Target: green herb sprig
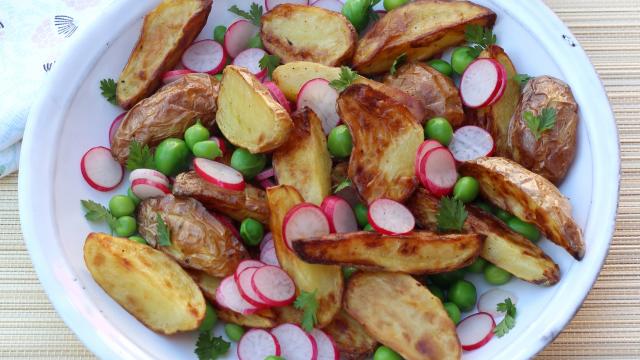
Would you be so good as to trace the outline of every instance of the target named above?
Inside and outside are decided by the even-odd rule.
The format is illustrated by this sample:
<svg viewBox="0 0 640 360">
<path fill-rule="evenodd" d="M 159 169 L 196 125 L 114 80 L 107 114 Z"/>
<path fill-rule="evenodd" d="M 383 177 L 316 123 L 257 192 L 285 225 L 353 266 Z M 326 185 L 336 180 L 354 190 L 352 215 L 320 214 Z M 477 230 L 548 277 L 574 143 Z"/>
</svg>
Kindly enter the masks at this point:
<svg viewBox="0 0 640 360">
<path fill-rule="evenodd" d="M 301 291 L 300 295 L 296 299 L 294 303 L 294 308 L 304 311 L 301 326 L 308 332 L 312 330 L 318 322 L 317 317 L 317 312 L 319 305 L 316 297 L 317 289 L 312 292 Z"/>
<path fill-rule="evenodd" d="M 547 107 L 542 110 L 538 116 L 533 115 L 532 111 L 526 111 L 523 116 L 526 123 L 529 129 L 537 141 L 541 138 L 543 132 L 553 129 L 555 127 L 557 115 L 557 112 L 555 108 Z"/>
<path fill-rule="evenodd" d="M 436 215 L 438 231 L 461 231 L 468 215 L 463 202 L 459 200 L 448 197 L 443 197 L 440 201 L 437 215 Z"/>
<path fill-rule="evenodd" d="M 101 94 L 106 100 L 114 105 L 118 105 L 116 99 L 116 93 L 117 85 L 113 78 L 110 78 L 100 80 L 100 84 Z"/>
</svg>

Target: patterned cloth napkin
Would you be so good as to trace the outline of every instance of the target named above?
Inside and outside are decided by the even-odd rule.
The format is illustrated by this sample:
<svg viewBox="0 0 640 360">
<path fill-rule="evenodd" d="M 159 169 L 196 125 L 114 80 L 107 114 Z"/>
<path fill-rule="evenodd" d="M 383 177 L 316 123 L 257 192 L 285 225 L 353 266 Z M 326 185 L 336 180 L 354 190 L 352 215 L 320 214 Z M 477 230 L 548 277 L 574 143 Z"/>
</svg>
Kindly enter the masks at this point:
<svg viewBox="0 0 640 360">
<path fill-rule="evenodd" d="M 21 141 L 30 106 L 36 96 L 47 73 L 55 66 L 56 58 L 63 52 L 68 41 L 78 30 L 90 22 L 111 0 L 0 0 L 0 178 L 16 171 L 18 165 Z"/>
</svg>

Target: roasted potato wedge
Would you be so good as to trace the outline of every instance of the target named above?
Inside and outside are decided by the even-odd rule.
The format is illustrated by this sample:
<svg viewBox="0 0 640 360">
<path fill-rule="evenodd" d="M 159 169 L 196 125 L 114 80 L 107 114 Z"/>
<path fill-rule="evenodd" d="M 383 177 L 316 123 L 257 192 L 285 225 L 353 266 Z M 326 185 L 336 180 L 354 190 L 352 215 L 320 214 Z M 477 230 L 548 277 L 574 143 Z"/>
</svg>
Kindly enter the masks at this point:
<svg viewBox="0 0 640 360">
<path fill-rule="evenodd" d="M 424 132 L 422 128 L 406 107 L 389 96 L 367 85 L 355 84 L 343 91 L 338 98 L 338 113 L 349 128 L 353 138 L 353 148 L 349 164 L 348 174 L 361 197 L 368 203 L 383 197 L 398 201 L 405 201 L 415 189 L 417 182 L 414 163 L 417 150 L 424 139 Z"/>
<path fill-rule="evenodd" d="M 358 272 L 348 281 L 344 302 L 345 310 L 357 321 L 362 324 L 367 333 L 380 342 L 396 351 L 406 360 L 428 360 L 461 359 L 461 347 L 456 332 L 455 326 L 444 309 L 441 301 L 410 275 L 394 273 L 374 272 Z"/>
<path fill-rule="evenodd" d="M 293 186 L 299 191 L 305 201 L 320 205 L 325 197 L 331 193 L 331 176 L 332 164 L 321 122 L 313 110 L 305 107 L 296 111 L 292 116 L 294 127 L 288 141 L 276 150 L 273 154 L 272 162 L 279 184 Z"/>
<path fill-rule="evenodd" d="M 315 239 L 306 239 L 293 242 L 293 247 L 300 258 L 309 263 L 356 266 L 360 268 L 414 274 L 432 274 L 451 271 L 470 265 L 479 255 L 483 245 L 484 236 L 476 234 L 457 234 L 441 235 L 430 232 L 413 232 L 403 235 L 383 235 L 375 232 L 361 231 L 350 233 L 335 233 Z"/>
<path fill-rule="evenodd" d="M 399 89 L 403 91 L 417 99 L 425 110 L 425 117 L 417 120 L 422 121 L 426 121 L 434 117 L 443 117 L 447 119 L 454 128 L 462 125 L 464 118 L 464 113 L 461 100 L 458 89 L 452 79 L 424 63 L 408 63 L 398 68 L 394 75 L 389 74 L 384 79 L 385 84 Z"/>
<path fill-rule="evenodd" d="M 468 216 L 463 228 L 465 231 L 486 236 L 480 256 L 499 267 L 509 272 L 520 279 L 540 285 L 552 285 L 558 282 L 560 278 L 559 267 L 538 246 L 514 231 L 496 217 L 473 206 L 466 206 Z M 419 188 L 410 199 L 407 204 L 414 215 L 419 226 L 426 229 L 434 228 L 438 225 L 436 217 L 440 201 L 423 188 Z"/>
<path fill-rule="evenodd" d="M 293 4 L 282 4 L 272 9 L 261 17 L 261 28 L 260 35 L 265 48 L 269 53 L 279 56 L 284 63 L 301 60 L 314 62 L 331 66 L 340 65 L 350 60 L 353 55 L 357 38 L 357 34 L 353 26 L 342 14 L 319 7 Z"/>
<path fill-rule="evenodd" d="M 147 327 L 156 332 L 169 335 L 177 332 L 194 330 L 199 326 L 205 314 L 206 304 L 203 295 L 194 281 L 180 266 L 165 254 L 146 245 L 140 244 L 125 238 L 121 238 L 99 233 L 90 233 L 84 244 L 84 261 L 93 278 L 104 291 Z"/>
<path fill-rule="evenodd" d="M 396 58 L 402 54 L 406 54 L 408 62 L 412 62 L 427 59 L 443 51 L 464 41 L 464 32 L 467 25 L 473 24 L 489 27 L 493 26 L 496 19 L 496 14 L 487 8 L 465 1 L 420 0 L 397 8 L 389 12 L 377 22 L 373 26 L 358 42 L 352 63 L 355 70 L 362 74 L 376 74 L 388 71 Z"/>
<path fill-rule="evenodd" d="M 138 216 L 139 232 L 148 242 L 173 258 L 184 267 L 203 271 L 212 276 L 221 277 L 233 274 L 239 262 L 248 257 L 248 253 L 240 242 L 223 223 L 207 211 L 205 207 L 196 200 L 191 198 L 182 198 L 168 195 L 162 198 L 153 198 L 145 200 L 139 205 Z M 158 244 L 158 215 L 162 218 L 169 230 L 171 246 L 165 246 Z"/>
<path fill-rule="evenodd" d="M 179 174 L 174 181 L 172 190 L 174 195 L 182 197 L 191 197 L 202 203 L 208 210 L 212 210 L 226 215 L 237 221 L 241 221 L 248 217 L 252 218 L 265 224 L 269 223 L 269 214 L 266 199 L 266 194 L 263 190 L 247 184 L 244 191 L 229 190 L 213 184 L 204 180 L 193 171 L 190 171 Z"/>
<path fill-rule="evenodd" d="M 497 157 L 488 157 L 466 162 L 460 166 L 459 171 L 462 175 L 475 177 L 480 182 L 480 191 L 483 196 L 499 207 L 526 221 L 535 224 L 546 237 L 563 248 L 577 260 L 581 260 L 585 252 L 585 246 L 581 230 L 571 216 L 571 204 L 550 181 L 526 169 L 517 163 L 508 159 Z"/>
<path fill-rule="evenodd" d="M 271 95 L 266 87 L 252 74 L 246 68 L 230 65 L 225 67 L 217 101 L 219 110 L 216 114 L 216 121 L 220 130 L 232 144 L 245 148 L 253 153 L 260 153 L 273 150 L 285 143 L 293 126 L 290 115 Z"/>
<path fill-rule="evenodd" d="M 133 139 L 144 145 L 155 146 L 165 139 L 172 137 L 182 137 L 186 129 L 200 120 L 203 125 L 209 128 L 213 126 L 217 109 L 216 100 L 219 88 L 219 82 L 213 77 L 206 74 L 189 74 L 165 86 L 153 95 L 139 102 L 127 113 L 115 134 L 111 149 L 113 157 L 122 164 L 125 164 L 129 154 L 129 146 Z"/>
<path fill-rule="evenodd" d="M 123 109 L 129 109 L 141 100 L 147 97 L 160 87 L 162 75 L 176 66 L 184 52 L 203 28 L 206 22 L 212 6 L 212 0 L 165 0 L 151 12 L 145 16 L 140 36 L 118 80 L 116 91 L 117 102 Z"/>
<path fill-rule="evenodd" d="M 512 120 L 508 129 L 508 146 L 511 158 L 528 169 L 546 178 L 556 184 L 562 181 L 573 161 L 576 150 L 578 118 L 578 106 L 568 85 L 558 79 L 548 76 L 542 76 L 530 80 L 524 88 L 523 93 Z M 540 115 L 543 109 L 549 107 L 555 109 L 557 113 L 555 126 L 551 129 L 543 132 L 539 140 L 535 138 L 524 119 L 524 113 L 530 111 L 535 115 Z"/>
<path fill-rule="evenodd" d="M 292 278 L 296 285 L 297 291 L 315 292 L 319 305 L 317 313 L 318 327 L 323 327 L 329 323 L 340 309 L 343 289 L 343 280 L 341 270 L 339 266 L 309 264 L 303 261 L 285 244 L 282 234 L 284 217 L 291 208 L 298 204 L 303 202 L 303 198 L 294 187 L 283 185 L 267 188 L 267 197 L 270 213 L 270 223 L 277 256 L 281 266 Z"/>
<path fill-rule="evenodd" d="M 323 329 L 333 340 L 339 350 L 341 359 L 348 360 L 362 360 L 373 354 L 378 342 L 367 334 L 364 328 L 343 309 L 337 313 L 332 322 Z"/>
</svg>

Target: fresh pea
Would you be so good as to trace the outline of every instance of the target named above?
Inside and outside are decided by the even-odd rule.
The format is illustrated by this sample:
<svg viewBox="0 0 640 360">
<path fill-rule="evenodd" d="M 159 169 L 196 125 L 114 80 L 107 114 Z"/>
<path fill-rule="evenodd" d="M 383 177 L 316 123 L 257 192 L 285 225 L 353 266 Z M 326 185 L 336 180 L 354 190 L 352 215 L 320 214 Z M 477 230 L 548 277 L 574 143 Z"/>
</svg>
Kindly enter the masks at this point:
<svg viewBox="0 0 640 360">
<path fill-rule="evenodd" d="M 368 210 L 367 206 L 361 203 L 357 203 L 354 207 L 354 211 L 358 225 L 361 227 L 367 226 L 368 222 Z"/>
<path fill-rule="evenodd" d="M 141 244 L 146 245 L 148 244 L 144 238 L 140 236 L 136 235 L 132 236 L 130 236 L 129 239 L 136 242 Z"/>
<path fill-rule="evenodd" d="M 196 143 L 204 141 L 209 139 L 210 135 L 210 131 L 199 122 L 201 121 L 197 121 L 197 123 L 191 126 L 185 131 L 184 138 L 185 142 L 189 149 L 193 151 L 193 148 Z"/>
<path fill-rule="evenodd" d="M 368 222 L 363 228 L 364 232 L 365 231 L 375 232 L 375 230 Z"/>
<path fill-rule="evenodd" d="M 156 149 L 154 156 L 155 165 L 157 170 L 168 176 L 176 175 L 179 172 L 185 167 L 189 154 L 189 149 L 186 144 L 182 139 L 172 138 L 168 138 L 161 142 Z"/>
<path fill-rule="evenodd" d="M 445 296 L 444 291 L 439 287 L 435 285 L 431 284 L 429 285 L 427 285 L 428 290 L 435 296 L 440 299 L 440 301 L 444 303 L 446 299 Z"/>
<path fill-rule="evenodd" d="M 384 0 L 383 4 L 386 11 L 390 11 L 397 8 L 402 6 L 406 4 L 409 0 Z"/>
<path fill-rule="evenodd" d="M 439 142 L 444 146 L 448 146 L 453 136 L 453 130 L 448 120 L 442 117 L 436 117 L 429 120 L 425 125 L 425 136 L 430 139 L 433 139 Z"/>
<path fill-rule="evenodd" d="M 494 215 L 497 217 L 501 220 L 506 223 L 513 217 L 513 215 L 506 211 L 502 209 L 496 207 Z"/>
<path fill-rule="evenodd" d="M 130 186 L 127 191 L 128 196 L 129 196 L 136 206 L 138 206 L 141 201 L 133 192 Z"/>
<path fill-rule="evenodd" d="M 260 35 L 260 33 L 256 34 L 256 35 L 249 39 L 248 44 L 248 48 L 257 48 L 261 49 L 263 48 L 263 44 Z"/>
<path fill-rule="evenodd" d="M 471 62 L 476 59 L 471 52 L 472 49 L 468 47 L 458 47 L 453 51 L 451 59 L 451 65 L 454 71 L 459 74 L 462 75 Z"/>
<path fill-rule="evenodd" d="M 453 69 L 449 63 L 441 59 L 434 59 L 430 61 L 429 60 L 428 65 L 429 65 L 436 70 L 446 76 L 452 76 L 453 74 Z"/>
<path fill-rule="evenodd" d="M 460 310 L 466 312 L 471 310 L 475 306 L 477 298 L 477 292 L 475 286 L 471 282 L 464 280 L 458 280 L 449 288 L 448 293 L 448 297 L 450 301 L 454 303 L 458 306 Z"/>
<path fill-rule="evenodd" d="M 469 272 L 476 273 L 483 273 L 484 269 L 487 265 L 487 261 L 480 257 L 478 257 L 473 263 L 466 268 Z"/>
<path fill-rule="evenodd" d="M 379 346 L 375 352 L 373 358 L 373 360 L 403 360 L 403 358 L 396 352 L 390 348 L 389 348 L 385 346 Z"/>
<path fill-rule="evenodd" d="M 528 239 L 533 242 L 538 242 L 541 236 L 540 232 L 535 225 L 525 222 L 517 217 L 513 216 L 507 222 L 507 224 L 511 229 L 520 234 Z"/>
<path fill-rule="evenodd" d="M 490 284 L 495 285 L 501 285 L 505 284 L 511 280 L 512 275 L 508 272 L 499 267 L 492 264 L 488 264 L 484 270 L 484 277 L 486 281 Z"/>
<path fill-rule="evenodd" d="M 221 44 L 225 43 L 224 42 L 224 39 L 227 29 L 225 26 L 221 25 L 214 27 L 214 31 L 213 36 L 215 41 Z"/>
<path fill-rule="evenodd" d="M 234 342 L 238 342 L 241 338 L 244 335 L 245 331 L 243 327 L 239 325 L 231 323 L 227 323 L 224 327 L 225 332 L 228 338 Z"/>
<path fill-rule="evenodd" d="M 485 212 L 492 214 L 494 213 L 494 208 L 489 204 L 483 201 L 475 201 L 473 205 L 478 208 L 479 208 Z"/>
<path fill-rule="evenodd" d="M 452 302 L 447 302 L 443 304 L 445 310 L 448 314 L 451 319 L 456 325 L 460 322 L 461 318 L 461 314 L 460 310 L 456 304 Z"/>
<path fill-rule="evenodd" d="M 343 277 L 345 280 L 350 278 L 357 270 L 357 268 L 350 266 L 344 266 L 343 265 L 342 270 Z"/>
<path fill-rule="evenodd" d="M 213 160 L 223 155 L 218 145 L 215 141 L 210 140 L 206 140 L 195 143 L 192 150 L 194 156 L 209 159 Z"/>
<path fill-rule="evenodd" d="M 250 218 L 246 218 L 241 222 L 240 229 L 240 233 L 243 240 L 246 245 L 251 246 L 255 246 L 259 244 L 263 237 L 264 233 L 264 229 L 262 224 L 254 219 Z"/>
<path fill-rule="evenodd" d="M 267 356 L 264 360 L 286 360 L 283 357 L 274 355 L 269 355 L 271 356 Z"/>
<path fill-rule="evenodd" d="M 437 285 L 443 287 L 447 287 L 459 280 L 464 279 L 465 272 L 461 269 L 460 269 L 449 272 L 441 273 L 433 275 L 429 277 L 432 282 Z"/>
<path fill-rule="evenodd" d="M 367 25 L 369 21 L 369 12 L 371 5 L 372 0 L 347 0 L 344 4 L 342 8 L 342 14 L 350 21 L 357 31 L 363 30 Z"/>
<path fill-rule="evenodd" d="M 455 185 L 453 190 L 453 194 L 454 198 L 463 202 L 464 203 L 468 203 L 474 200 L 478 196 L 479 190 L 479 182 L 474 178 L 469 176 L 465 176 L 458 179 Z"/>
<path fill-rule="evenodd" d="M 345 125 L 339 125 L 332 129 L 329 134 L 327 143 L 329 151 L 334 157 L 342 158 L 346 157 L 350 155 L 353 147 L 352 137 L 347 126 Z"/>
<path fill-rule="evenodd" d="M 247 150 L 243 148 L 237 148 L 233 153 L 231 159 L 231 166 L 235 169 L 242 173 L 245 178 L 250 179 L 254 177 L 261 171 L 263 170 L 266 164 L 266 156 L 263 154 L 252 154 Z"/>
<path fill-rule="evenodd" d="M 217 315 L 215 310 L 208 301 L 206 304 L 206 309 L 205 316 L 199 328 L 199 331 L 208 331 L 212 330 L 215 325 L 217 321 Z"/>
<path fill-rule="evenodd" d="M 132 236 L 136 233 L 137 229 L 137 224 L 136 219 L 129 215 L 117 218 L 115 227 L 114 231 L 117 236 L 123 237 L 127 237 Z"/>
<path fill-rule="evenodd" d="M 111 198 L 108 205 L 111 213 L 114 217 L 118 218 L 127 215 L 131 215 L 134 213 L 136 206 L 133 200 L 129 196 L 125 195 L 116 195 Z"/>
</svg>

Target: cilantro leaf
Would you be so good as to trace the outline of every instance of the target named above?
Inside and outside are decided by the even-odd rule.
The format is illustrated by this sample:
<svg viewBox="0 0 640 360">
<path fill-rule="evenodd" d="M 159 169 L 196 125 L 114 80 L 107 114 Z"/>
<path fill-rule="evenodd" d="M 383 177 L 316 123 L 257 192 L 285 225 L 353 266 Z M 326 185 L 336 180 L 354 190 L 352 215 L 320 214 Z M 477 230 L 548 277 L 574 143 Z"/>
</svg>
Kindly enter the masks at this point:
<svg viewBox="0 0 640 360">
<path fill-rule="evenodd" d="M 307 331 L 311 331 L 315 326 L 318 322 L 316 313 L 319 306 L 316 296 L 317 290 L 315 290 L 312 292 L 301 291 L 300 295 L 296 299 L 294 303 L 294 308 L 304 311 L 301 325 L 303 329 Z"/>
<path fill-rule="evenodd" d="M 116 219 L 110 212 L 107 208 L 100 204 L 91 200 L 81 200 L 81 204 L 86 211 L 85 214 L 85 218 L 90 221 L 95 222 L 106 222 L 112 230 L 116 228 Z"/>
<path fill-rule="evenodd" d="M 116 96 L 116 91 L 117 85 L 113 78 L 110 78 L 100 80 L 100 84 L 101 94 L 106 100 L 114 105 L 117 105 Z"/>
<path fill-rule="evenodd" d="M 240 9 L 235 5 L 231 6 L 228 10 L 229 11 L 252 22 L 254 25 L 259 27 L 261 24 L 261 17 L 263 13 L 263 9 L 262 6 L 252 2 L 249 12 Z"/>
<path fill-rule="evenodd" d="M 223 355 L 227 353 L 230 347 L 230 343 L 225 341 L 224 341 L 222 337 L 214 337 L 209 330 L 200 333 L 196 345 L 195 353 L 198 357 L 199 360 L 214 360 Z"/>
<path fill-rule="evenodd" d="M 344 189 L 352 185 L 352 183 L 350 179 L 348 178 L 346 178 L 336 185 L 333 191 L 334 194 L 339 192 Z"/>
<path fill-rule="evenodd" d="M 159 246 L 171 246 L 171 241 L 169 229 L 159 213 L 156 213 L 156 217 L 157 223 L 156 227 L 157 235 L 157 242 Z"/>
<path fill-rule="evenodd" d="M 440 201 L 438 212 L 436 216 L 438 229 L 441 231 L 461 231 L 468 214 L 462 201 L 448 197 L 443 197 Z"/>
<path fill-rule="evenodd" d="M 407 54 L 406 53 L 402 53 L 404 54 L 399 55 L 394 61 L 391 67 L 389 73 L 394 76 L 397 71 L 397 67 L 400 66 L 405 63 L 407 58 Z"/>
<path fill-rule="evenodd" d="M 259 66 L 261 70 L 267 69 L 268 75 L 270 77 L 271 77 L 272 73 L 277 66 L 281 63 L 281 59 L 278 57 L 279 56 L 266 54 L 261 58 L 259 62 Z"/>
<path fill-rule="evenodd" d="M 486 49 L 490 46 L 496 43 L 497 39 L 495 34 L 493 34 L 492 29 L 483 27 L 479 25 L 471 24 L 473 25 L 467 25 L 465 29 L 465 38 L 467 42 L 471 45 L 471 49 L 470 53 L 475 57 L 479 56 L 482 51 Z"/>
<path fill-rule="evenodd" d="M 507 298 L 501 303 L 497 304 L 497 311 L 505 314 L 505 316 L 501 322 L 497 324 L 494 330 L 494 334 L 498 337 L 502 337 L 512 329 L 514 328 L 515 324 L 515 318 L 517 314 L 517 310 L 511 299 L 512 298 Z"/>
<path fill-rule="evenodd" d="M 520 84 L 522 86 L 526 85 L 526 84 L 532 77 L 525 73 L 523 74 L 517 74 L 513 77 L 513 81 L 514 80 Z"/>
<path fill-rule="evenodd" d="M 129 157 L 128 155 L 126 166 L 128 170 L 132 171 L 139 168 L 146 168 L 153 169 L 155 166 L 154 160 L 151 151 L 147 144 L 143 145 L 136 140 L 132 140 L 129 146 Z"/>
<path fill-rule="evenodd" d="M 556 122 L 557 113 L 556 109 L 550 107 L 546 107 L 541 111 L 540 115 L 536 116 L 530 111 L 526 111 L 523 115 L 523 117 L 529 129 L 537 141 L 540 139 L 543 132 L 551 129 L 555 126 Z"/>
<path fill-rule="evenodd" d="M 352 82 L 358 77 L 358 73 L 345 66 L 342 66 L 339 78 L 330 82 L 329 85 L 336 90 L 340 92 L 344 90 L 353 83 Z"/>
</svg>

